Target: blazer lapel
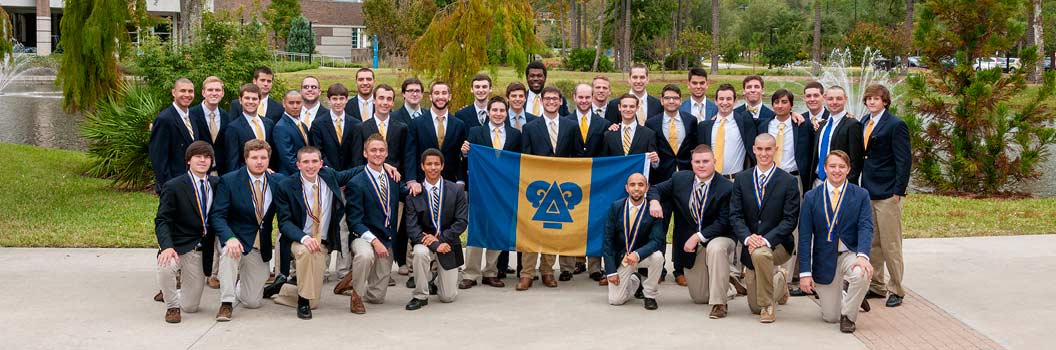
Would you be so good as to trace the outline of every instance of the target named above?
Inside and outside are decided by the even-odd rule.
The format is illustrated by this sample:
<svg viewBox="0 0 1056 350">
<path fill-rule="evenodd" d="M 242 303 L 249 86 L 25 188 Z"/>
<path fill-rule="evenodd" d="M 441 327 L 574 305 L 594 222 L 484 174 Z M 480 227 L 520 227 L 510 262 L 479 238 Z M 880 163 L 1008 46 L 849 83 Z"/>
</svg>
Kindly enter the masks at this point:
<svg viewBox="0 0 1056 350">
<path fill-rule="evenodd" d="M 778 169 L 775 169 L 764 189 L 765 189 L 765 196 L 763 197 L 762 206 L 760 207 L 760 211 L 766 204 L 774 194 L 778 181 L 774 181 L 780 176 L 782 170 Z"/>
</svg>

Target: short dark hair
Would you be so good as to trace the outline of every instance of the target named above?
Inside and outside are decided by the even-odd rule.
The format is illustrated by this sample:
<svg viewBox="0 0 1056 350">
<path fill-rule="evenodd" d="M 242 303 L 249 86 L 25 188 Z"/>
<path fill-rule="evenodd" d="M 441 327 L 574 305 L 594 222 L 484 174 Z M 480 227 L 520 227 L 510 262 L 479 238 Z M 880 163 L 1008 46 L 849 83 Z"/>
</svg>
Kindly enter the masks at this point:
<svg viewBox="0 0 1056 350">
<path fill-rule="evenodd" d="M 679 87 L 675 84 L 668 84 L 663 87 L 663 88 L 661 92 L 661 97 L 663 97 L 663 94 L 669 91 L 672 91 L 676 93 L 680 98 L 681 96 L 681 91 Z"/>
<path fill-rule="evenodd" d="M 436 86 L 441 85 L 447 86 L 450 90 L 450 85 L 440 80 L 436 80 L 432 82 L 430 86 L 430 93 L 434 90 Z"/>
<path fill-rule="evenodd" d="M 557 93 L 559 97 L 563 97 L 563 95 L 560 89 L 554 86 L 547 86 L 542 89 L 540 96 L 544 96 L 545 97 L 547 93 Z"/>
<path fill-rule="evenodd" d="M 865 90 L 863 94 L 863 103 L 870 97 L 880 97 L 885 107 L 889 107 L 891 102 L 890 91 L 884 86 L 880 84 L 870 84 Z"/>
<path fill-rule="evenodd" d="M 266 141 L 258 139 L 251 139 L 244 144 L 243 158 L 248 158 L 251 151 L 255 151 L 263 149 L 267 151 L 270 158 L 271 151 L 271 147 Z"/>
<path fill-rule="evenodd" d="M 498 103 L 502 103 L 505 107 L 507 110 L 509 107 L 509 105 L 506 99 L 501 96 L 492 96 L 488 101 L 487 106 L 487 110 L 488 108 L 489 112 L 493 104 Z"/>
<path fill-rule="evenodd" d="M 383 83 L 376 86 L 373 93 L 376 95 L 379 90 L 384 90 L 392 92 L 395 97 L 395 91 L 390 85 Z"/>
<path fill-rule="evenodd" d="M 214 158 L 214 152 L 213 148 L 209 143 L 205 141 L 200 140 L 192 143 L 188 146 L 185 152 L 185 162 L 189 162 L 194 156 L 201 155 L 206 156 L 210 158 Z"/>
<path fill-rule="evenodd" d="M 742 88 L 744 88 L 749 81 L 755 80 L 759 82 L 762 88 L 766 86 L 762 77 L 758 75 L 750 75 L 743 78 L 742 83 Z"/>
<path fill-rule="evenodd" d="M 527 89 L 525 85 L 521 83 L 517 82 L 512 82 L 507 86 L 506 90 L 505 95 L 508 98 L 512 93 L 513 92 L 517 91 L 521 91 L 527 94 Z"/>
<path fill-rule="evenodd" d="M 628 93 L 625 93 L 618 97 L 617 101 L 617 108 L 622 101 L 622 100 L 627 99 L 632 99 L 635 101 L 635 105 L 637 106 L 641 103 L 638 97 L 632 94 Z"/>
<path fill-rule="evenodd" d="M 315 153 L 319 155 L 322 159 L 322 155 L 321 150 L 313 146 L 307 145 L 301 148 L 297 151 L 296 158 L 297 162 L 301 160 L 302 155 L 311 153 Z"/>
<path fill-rule="evenodd" d="M 828 159 L 831 157 L 836 157 L 844 161 L 847 166 L 851 164 L 849 155 L 845 152 L 841 150 L 832 150 L 825 158 L 825 163 L 823 164 L 827 164 Z"/>
<path fill-rule="evenodd" d="M 644 64 L 640 63 L 636 63 L 632 65 L 628 71 L 629 74 L 631 70 L 637 69 L 641 69 L 645 70 L 646 75 L 648 75 L 648 67 Z"/>
<path fill-rule="evenodd" d="M 246 92 L 256 93 L 260 98 L 261 92 L 260 88 L 256 85 L 251 83 L 246 83 L 241 86 L 239 90 L 239 96 L 240 98 L 244 96 Z"/>
<path fill-rule="evenodd" d="M 772 104 L 779 100 L 782 97 L 787 97 L 789 101 L 790 105 L 794 105 L 794 95 L 786 89 L 782 88 L 774 92 L 771 99 Z"/>
<path fill-rule="evenodd" d="M 418 86 L 419 84 L 420 89 L 424 89 L 424 85 L 423 84 L 419 79 L 415 77 L 411 77 L 404 80 L 401 85 L 401 93 L 406 93 L 408 86 L 417 84 Z"/>
<path fill-rule="evenodd" d="M 807 89 L 818 89 L 820 93 L 824 93 L 825 90 L 823 85 L 820 82 L 816 81 L 812 81 L 808 83 L 807 83 L 804 88 L 804 94 Z"/>
<path fill-rule="evenodd" d="M 258 79 L 261 74 L 265 74 L 270 75 L 274 77 L 274 73 L 273 72 L 269 67 L 265 66 L 261 66 L 253 71 L 253 78 L 254 80 Z"/>
<path fill-rule="evenodd" d="M 493 85 L 491 77 L 486 74 L 480 73 L 472 77 L 471 82 L 471 83 L 477 81 L 487 81 L 490 88 Z"/>
<path fill-rule="evenodd" d="M 372 78 L 374 78 L 375 77 L 374 72 L 373 70 L 369 68 L 364 67 L 357 70 L 356 75 L 358 78 L 359 73 L 365 72 L 369 72 L 370 73 Z"/>
<path fill-rule="evenodd" d="M 542 61 L 538 60 L 537 60 L 530 63 L 526 66 L 525 73 L 526 77 L 528 75 L 528 71 L 532 69 L 541 69 L 545 78 L 547 75 L 547 69 L 545 65 Z"/>
<path fill-rule="evenodd" d="M 704 77 L 706 80 L 708 77 L 707 72 L 705 69 L 698 67 L 692 67 L 694 68 L 690 68 L 688 74 L 688 78 L 690 79 L 695 76 L 697 76 Z"/>
<path fill-rule="evenodd" d="M 731 84 L 727 83 L 722 83 L 724 84 L 720 84 L 716 90 L 715 94 L 715 98 L 717 101 L 718 97 L 718 93 L 721 91 L 731 91 L 733 94 L 733 98 L 735 99 L 737 98 L 737 94 L 735 89 Z"/>
<path fill-rule="evenodd" d="M 430 148 L 425 150 L 422 154 L 420 162 L 424 164 L 428 156 L 434 156 L 439 158 L 441 164 L 445 164 L 445 158 L 442 152 L 435 148 Z"/>
<path fill-rule="evenodd" d="M 329 86 L 327 90 L 327 97 L 341 96 L 348 97 L 349 95 L 349 90 L 342 83 L 336 83 Z"/>
</svg>

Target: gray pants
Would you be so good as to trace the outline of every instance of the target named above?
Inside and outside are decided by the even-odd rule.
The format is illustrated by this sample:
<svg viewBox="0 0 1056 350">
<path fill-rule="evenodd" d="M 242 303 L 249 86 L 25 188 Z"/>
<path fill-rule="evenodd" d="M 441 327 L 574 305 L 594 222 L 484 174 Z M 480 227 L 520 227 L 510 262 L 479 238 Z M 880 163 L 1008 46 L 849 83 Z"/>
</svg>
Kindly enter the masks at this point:
<svg viewBox="0 0 1056 350">
<path fill-rule="evenodd" d="M 845 315 L 852 321 L 856 321 L 859 307 L 869 287 L 870 280 L 860 268 L 852 266 L 857 257 L 855 253 L 847 251 L 839 254 L 837 264 L 837 268 L 831 284 L 814 284 L 817 292 L 823 320 L 830 323 L 839 322 L 841 315 Z M 842 283 L 843 279 L 849 283 L 846 294 L 842 290 Z"/>
<path fill-rule="evenodd" d="M 166 308 L 181 308 L 183 312 L 193 313 L 198 311 L 201 298 L 206 280 L 203 270 L 201 251 L 193 250 L 178 256 L 177 260 L 166 266 L 157 266 L 157 279 L 162 292 Z M 177 275 L 180 275 L 182 287 L 177 290 L 176 283 Z"/>
<path fill-rule="evenodd" d="M 413 262 L 416 287 L 413 293 L 413 297 L 420 300 L 424 300 L 428 299 L 429 293 L 429 282 L 431 279 L 432 271 L 431 267 L 433 263 L 437 261 L 436 253 L 432 252 L 429 248 L 421 244 L 417 244 L 413 246 L 414 255 Z M 436 283 L 438 290 L 438 296 L 440 301 L 446 303 L 452 302 L 456 299 L 458 292 L 457 284 L 459 274 L 458 267 L 447 270 L 438 265 Z M 495 251 L 497 256 L 498 251 Z"/>
<path fill-rule="evenodd" d="M 384 301 L 392 271 L 393 259 L 391 249 L 387 257 L 378 257 L 369 241 L 361 238 L 357 238 L 351 242 L 353 255 L 351 272 L 353 276 L 353 289 L 367 302 L 380 305 Z"/>
<path fill-rule="evenodd" d="M 501 251 L 490 249 L 485 250 L 485 248 L 471 246 L 466 248 L 466 254 L 465 269 L 463 272 L 463 278 L 466 279 L 476 281 L 482 277 L 496 277 L 498 272 L 497 262 Z M 484 259 L 484 267 L 482 272 L 481 266 L 482 264 L 482 256 Z M 417 265 L 415 269 L 417 272 Z"/>
<path fill-rule="evenodd" d="M 220 258 L 218 277 L 220 281 L 220 302 L 233 303 L 237 301 L 247 308 L 254 309 L 261 306 L 264 285 L 269 275 L 268 265 L 263 262 L 259 249 L 254 249 L 246 255 L 241 255 L 237 258 L 232 258 L 226 253 L 228 249 L 224 248 Z"/>
<path fill-rule="evenodd" d="M 621 305 L 627 302 L 633 295 L 639 286 L 642 285 L 644 297 L 654 299 L 658 296 L 659 278 L 665 260 L 663 256 L 660 252 L 656 252 L 641 260 L 637 264 L 625 266 L 621 264 L 617 269 L 617 276 L 619 276 L 620 284 L 616 285 L 612 283 L 608 283 L 608 301 L 610 305 Z M 640 268 L 646 268 L 649 274 L 644 281 L 640 281 L 638 275 L 631 275 Z"/>
<path fill-rule="evenodd" d="M 685 275 L 690 295 L 693 302 L 699 304 L 710 304 L 715 305 L 726 304 L 729 287 L 729 253 L 734 250 L 734 241 L 727 237 L 719 237 L 710 240 L 705 247 L 698 246 L 693 267 L 685 269 Z"/>
<path fill-rule="evenodd" d="M 334 249 L 337 254 L 336 263 L 336 271 L 338 280 L 342 279 L 351 269 L 352 257 L 352 253 L 348 243 L 349 243 L 349 231 L 347 227 L 347 222 L 342 218 L 340 225 L 339 233 L 342 244 L 340 244 L 340 249 Z M 326 267 L 330 267 L 328 263 Z"/>
</svg>

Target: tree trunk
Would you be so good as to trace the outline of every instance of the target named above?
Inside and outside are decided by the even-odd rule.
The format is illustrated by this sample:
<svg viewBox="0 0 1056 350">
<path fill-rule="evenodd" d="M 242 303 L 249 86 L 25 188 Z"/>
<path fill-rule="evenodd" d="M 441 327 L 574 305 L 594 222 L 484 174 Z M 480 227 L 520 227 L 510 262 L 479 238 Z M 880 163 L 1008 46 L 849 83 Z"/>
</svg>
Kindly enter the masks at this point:
<svg viewBox="0 0 1056 350">
<path fill-rule="evenodd" d="M 178 26 L 180 43 L 185 44 L 190 44 L 195 38 L 196 31 L 201 27 L 202 17 L 203 4 L 201 0 L 180 0 L 180 11 L 183 22 Z"/>
<path fill-rule="evenodd" d="M 576 0 L 569 0 L 569 31 L 571 38 L 571 48 L 578 48 L 580 44 L 579 37 L 579 33 L 577 29 L 577 23 L 578 19 L 577 8 Z"/>
<path fill-rule="evenodd" d="M 718 68 L 719 33 L 719 0 L 712 0 L 712 38 L 711 61 L 711 65 L 710 74 L 714 75 L 717 74 Z"/>
<path fill-rule="evenodd" d="M 813 36 L 812 59 L 813 60 L 812 67 L 812 74 L 816 76 L 821 74 L 821 13 L 821 0 L 815 0 L 814 7 L 814 27 Z M 913 0 L 906 0 L 911 3 Z"/>
<path fill-rule="evenodd" d="M 908 48 L 903 55 L 901 64 L 902 74 L 908 73 L 909 61 L 908 57 L 912 55 L 913 51 L 913 39 L 914 7 L 915 0 L 906 0 L 906 16 L 903 24 L 904 36 L 904 43 Z"/>
<path fill-rule="evenodd" d="M 603 8 L 598 17 L 597 34 L 595 37 L 595 56 L 594 61 L 592 65 L 591 72 L 597 72 L 599 60 L 602 54 L 601 41 L 604 24 L 605 12 Z"/>
<path fill-rule="evenodd" d="M 614 57 L 614 68 L 622 70 L 623 64 L 622 41 L 623 21 L 622 19 L 623 13 L 622 9 L 624 0 L 614 0 L 614 7 L 612 12 L 614 17 L 613 24 L 613 40 L 612 38 Z"/>
<path fill-rule="evenodd" d="M 629 69 L 632 61 L 631 34 L 631 28 L 630 24 L 631 20 L 631 0 L 624 0 L 623 15 L 624 26 L 623 37 L 623 52 L 624 50 L 623 58 L 624 62 L 623 66 L 624 70 L 629 72 Z"/>
<path fill-rule="evenodd" d="M 1042 0 L 1031 0 L 1032 9 L 1031 18 L 1033 22 L 1032 30 L 1033 42 L 1039 52 L 1038 59 L 1035 65 L 1030 71 L 1028 78 L 1031 82 L 1036 83 L 1040 82 L 1044 69 L 1044 59 L 1045 53 L 1044 48 L 1043 29 Z"/>
</svg>

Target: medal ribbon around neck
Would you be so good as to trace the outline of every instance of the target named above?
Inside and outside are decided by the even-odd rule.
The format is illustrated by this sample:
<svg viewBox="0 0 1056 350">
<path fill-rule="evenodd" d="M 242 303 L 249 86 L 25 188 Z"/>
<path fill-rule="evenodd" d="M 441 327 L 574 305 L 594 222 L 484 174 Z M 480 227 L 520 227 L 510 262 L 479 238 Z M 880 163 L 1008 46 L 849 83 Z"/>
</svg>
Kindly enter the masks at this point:
<svg viewBox="0 0 1056 350">
<path fill-rule="evenodd" d="M 838 218 L 840 210 L 842 209 L 843 199 L 846 193 L 847 182 L 846 179 L 840 188 L 840 195 L 837 202 L 835 210 L 832 210 L 831 218 L 829 213 L 832 207 L 831 200 L 828 189 L 826 187 L 824 199 L 827 236 L 827 241 L 832 243 L 832 234 L 835 228 L 838 224 Z"/>
<path fill-rule="evenodd" d="M 376 180 L 372 174 L 368 170 L 368 178 L 372 184 L 374 190 L 378 198 L 378 203 L 382 208 L 386 218 L 385 225 L 388 226 L 390 222 L 390 208 L 386 199 L 389 193 L 383 193 L 381 189 L 381 183 Z M 381 175 L 385 176 L 384 174 Z"/>
<path fill-rule="evenodd" d="M 199 194 L 200 188 L 199 190 L 194 176 L 188 171 L 188 175 L 190 179 L 195 197 L 195 202 L 202 225 L 203 229 L 203 237 L 207 235 L 207 216 L 204 215 L 203 209 L 201 205 L 202 199 Z"/>
<path fill-rule="evenodd" d="M 704 186 L 703 197 L 699 198 L 698 207 L 696 212 L 698 227 L 697 233 L 702 230 L 703 222 L 703 216 L 709 192 L 710 192 L 710 184 L 706 184 Z M 702 181 L 701 184 L 704 184 Z M 696 190 L 693 191 L 696 193 Z"/>
<path fill-rule="evenodd" d="M 253 202 L 258 225 L 261 225 L 263 219 L 264 213 L 264 203 L 265 197 L 268 187 L 267 188 L 268 181 L 266 175 L 261 175 L 261 193 L 258 194 L 255 186 L 254 186 L 252 177 L 248 180 L 251 190 L 253 198 Z M 260 198 L 260 202 L 258 202 L 258 197 Z M 258 230 L 260 229 L 258 226 Z"/>
<path fill-rule="evenodd" d="M 628 206 L 625 210 L 623 221 L 625 238 L 625 254 L 629 254 L 634 246 L 638 235 L 642 218 L 645 211 L 644 200 L 642 207 L 633 219 L 630 215 L 630 208 L 635 206 L 629 198 L 627 201 Z"/>
<path fill-rule="evenodd" d="M 775 162 L 771 168 L 765 175 L 765 180 L 760 184 L 759 177 L 759 171 L 753 171 L 753 175 L 755 191 L 755 197 L 757 204 L 758 209 L 761 210 L 763 202 L 765 195 L 765 188 L 772 179 L 774 173 L 777 167 Z"/>
<path fill-rule="evenodd" d="M 438 200 L 437 207 L 435 211 L 438 215 L 434 216 L 433 215 L 434 210 L 430 210 L 430 214 L 432 222 L 436 230 L 435 234 L 438 238 L 441 230 L 441 223 L 442 209 L 444 198 L 443 183 L 442 179 L 439 184 L 435 187 L 438 188 Z M 432 204 L 430 200 L 430 207 Z"/>
<path fill-rule="evenodd" d="M 311 207 L 308 200 L 307 187 L 302 185 L 302 191 L 304 203 L 307 210 L 307 214 L 313 221 L 313 225 L 318 226 L 321 222 L 321 218 L 315 216 Z M 315 195 L 320 206 L 322 205 L 321 198 L 321 186 L 318 185 L 320 180 L 317 176 L 317 180 L 313 183 L 316 184 Z M 322 215 L 320 207 L 320 216 Z"/>
</svg>

